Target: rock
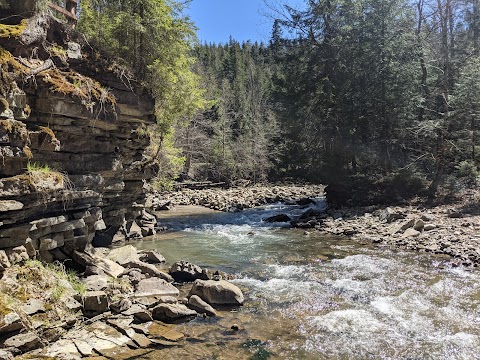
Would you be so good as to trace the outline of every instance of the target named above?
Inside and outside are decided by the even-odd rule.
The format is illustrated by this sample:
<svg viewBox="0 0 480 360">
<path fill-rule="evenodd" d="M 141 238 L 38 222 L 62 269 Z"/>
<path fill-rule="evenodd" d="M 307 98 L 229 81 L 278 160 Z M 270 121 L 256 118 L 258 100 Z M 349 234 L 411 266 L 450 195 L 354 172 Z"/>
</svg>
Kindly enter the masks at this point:
<svg viewBox="0 0 480 360">
<path fill-rule="evenodd" d="M 200 297 L 196 295 L 192 295 L 189 299 L 188 303 L 188 307 L 198 312 L 199 313 L 204 313 L 210 316 L 215 316 L 217 315 L 215 310 L 207 303 L 200 298 Z"/>
<path fill-rule="evenodd" d="M 131 239 L 140 239 L 143 237 L 142 234 L 142 230 L 140 226 L 134 221 L 133 221 L 128 224 L 127 225 L 127 230 L 126 237 L 128 240 Z"/>
<path fill-rule="evenodd" d="M 154 296 L 179 296 L 179 290 L 175 287 L 166 281 L 162 279 L 156 278 L 149 278 L 140 281 L 136 286 L 136 290 L 134 295 L 135 297 Z"/>
<path fill-rule="evenodd" d="M 423 231 L 430 231 L 435 229 L 438 227 L 434 224 L 425 224 L 423 229 L 425 230 Z"/>
<path fill-rule="evenodd" d="M 113 261 L 108 259 L 103 258 L 93 257 L 91 255 L 77 251 L 73 251 L 72 256 L 73 260 L 82 266 L 86 268 L 88 266 L 95 266 L 101 269 L 108 275 L 116 278 L 124 272 L 125 268 Z"/>
<path fill-rule="evenodd" d="M 108 286 L 108 280 L 107 276 L 103 275 L 91 275 L 81 281 L 85 284 L 87 290 L 90 291 L 100 291 L 105 290 Z"/>
<path fill-rule="evenodd" d="M 140 261 L 152 264 L 157 264 L 164 263 L 165 259 L 163 255 L 154 250 L 144 250 L 146 251 L 142 251 L 139 253 Z"/>
<path fill-rule="evenodd" d="M 11 265 L 11 264 L 5 251 L 6 250 L 0 250 L 0 266 L 6 269 L 12 266 Z"/>
<path fill-rule="evenodd" d="M 43 313 L 46 311 L 45 308 L 45 304 L 43 300 L 37 299 L 29 299 L 26 304 L 22 306 L 22 309 L 24 313 L 30 316 L 39 313 Z"/>
<path fill-rule="evenodd" d="M 244 297 L 242 291 L 236 286 L 224 280 L 217 281 L 209 280 L 205 281 L 201 280 L 196 280 L 193 285 L 192 289 L 190 291 L 189 296 L 197 295 L 208 303 L 214 305 L 242 305 L 244 301 Z"/>
<path fill-rule="evenodd" d="M 421 219 L 425 222 L 430 222 L 434 221 L 435 217 L 431 214 L 423 214 L 421 217 Z"/>
<path fill-rule="evenodd" d="M 107 258 L 123 266 L 131 262 L 139 261 L 140 260 L 136 249 L 132 245 L 129 245 L 118 248 L 116 248 L 110 251 Z"/>
<path fill-rule="evenodd" d="M 117 313 L 121 313 L 126 311 L 132 307 L 132 305 L 133 305 L 131 300 L 127 298 L 123 298 L 115 301 L 111 304 L 110 303 L 110 308 L 113 312 Z"/>
<path fill-rule="evenodd" d="M 184 261 L 180 261 L 175 263 L 170 267 L 169 272 L 172 276 L 175 281 L 180 283 L 185 282 L 190 282 L 194 281 L 198 279 L 204 280 L 208 280 L 209 278 L 207 271 L 194 264 Z"/>
<path fill-rule="evenodd" d="M 12 200 L 0 200 L 0 212 L 16 211 L 19 210 L 23 209 L 24 205 L 24 204 L 18 201 Z"/>
<path fill-rule="evenodd" d="M 9 348 L 14 348 L 19 349 L 22 353 L 30 351 L 38 348 L 42 346 L 41 342 L 39 338 L 34 332 L 28 332 L 23 334 L 19 334 L 9 338 L 4 341 L 3 346 Z"/>
<path fill-rule="evenodd" d="M 422 231 L 424 228 L 425 224 L 423 220 L 420 219 L 416 221 L 413 227 L 413 229 L 414 229 L 418 231 Z"/>
<path fill-rule="evenodd" d="M 278 214 L 280 215 L 276 215 L 263 219 L 263 221 L 269 223 L 284 222 L 288 222 L 292 220 L 288 215 L 284 214 Z"/>
<path fill-rule="evenodd" d="M 146 278 L 146 275 L 144 274 L 138 269 L 132 268 L 134 269 L 129 269 L 125 271 L 126 272 L 122 275 L 122 279 L 126 277 L 131 284 L 134 285 L 138 284 L 140 281 Z"/>
<path fill-rule="evenodd" d="M 463 218 L 464 216 L 464 214 L 463 213 L 454 211 L 454 212 L 449 213 L 448 216 L 450 218 L 458 219 L 459 218 Z"/>
<path fill-rule="evenodd" d="M 403 234 L 403 237 L 418 237 L 420 234 L 420 232 L 412 228 L 408 228 Z"/>
<path fill-rule="evenodd" d="M 0 316 L 0 334 L 8 333 L 20 330 L 24 328 L 24 325 L 22 324 L 20 316 L 15 312 L 10 312 L 3 316 Z"/>
<path fill-rule="evenodd" d="M 29 256 L 25 246 L 19 246 L 12 249 L 7 249 L 5 252 L 9 260 L 12 265 L 23 262 L 29 260 Z"/>
<path fill-rule="evenodd" d="M 91 265 L 86 267 L 84 272 L 84 276 L 89 277 L 87 276 L 98 275 L 105 275 L 105 273 L 103 270 L 96 266 Z"/>
<path fill-rule="evenodd" d="M 86 315 L 92 317 L 100 314 L 108 310 L 109 307 L 107 294 L 103 291 L 87 291 L 82 298 L 83 305 L 83 309 Z"/>
<path fill-rule="evenodd" d="M 168 274 L 156 268 L 155 265 L 145 263 L 138 260 L 139 261 L 131 261 L 125 264 L 126 267 L 130 269 L 135 268 L 133 269 L 138 269 L 143 273 L 162 279 L 169 282 L 173 282 L 174 279 Z"/>
<path fill-rule="evenodd" d="M 151 345 L 151 341 L 144 335 L 139 333 L 135 333 L 133 334 L 132 334 L 131 338 L 134 342 L 139 348 L 146 348 L 150 346 Z"/>
<path fill-rule="evenodd" d="M 380 221 L 388 223 L 391 223 L 397 220 L 404 219 L 406 218 L 406 215 L 400 212 L 397 212 L 392 209 L 388 207 L 389 208 L 383 209 L 385 210 L 380 211 L 379 218 Z"/>
<path fill-rule="evenodd" d="M 89 343 L 85 341 L 80 339 L 74 339 L 72 340 L 76 347 L 79 353 L 84 357 L 90 356 L 94 354 L 93 349 L 93 347 L 88 344 Z"/>
<path fill-rule="evenodd" d="M 123 315 L 130 316 L 134 316 L 138 321 L 143 322 L 148 322 L 153 320 L 151 313 L 143 307 L 137 304 L 134 304 L 127 310 L 122 313 Z"/>
<path fill-rule="evenodd" d="M 155 322 L 152 323 L 147 326 L 147 334 L 150 336 L 148 337 L 157 339 L 159 338 L 175 342 L 183 338 L 184 334 L 177 331 L 170 326 L 165 325 Z"/>
<path fill-rule="evenodd" d="M 302 198 L 296 201 L 296 205 L 303 206 L 309 205 L 314 204 L 312 205 L 316 204 L 315 201 L 309 198 Z"/>
<path fill-rule="evenodd" d="M 62 339 L 57 341 L 48 348 L 47 352 L 47 356 L 57 359 L 78 359 L 80 355 L 79 350 L 73 340 L 66 339 Z"/>
<path fill-rule="evenodd" d="M 198 314 L 195 311 L 188 308 L 182 304 L 160 304 L 152 309 L 152 315 L 153 319 L 170 323 L 182 319 L 194 317 Z"/>
<path fill-rule="evenodd" d="M 65 305 L 67 309 L 71 310 L 73 312 L 79 311 L 83 306 L 81 303 L 76 300 L 71 296 L 65 294 L 60 298 L 61 302 Z"/>
<path fill-rule="evenodd" d="M 413 219 L 412 219 L 405 221 L 403 224 L 393 229 L 392 234 L 394 234 L 402 232 L 402 233 L 406 230 L 413 227 L 415 224 L 415 220 Z"/>
<path fill-rule="evenodd" d="M 13 360 L 14 358 L 13 354 L 11 352 L 4 350 L 0 350 L 0 360 Z"/>
<path fill-rule="evenodd" d="M 303 213 L 302 214 L 300 217 L 300 219 L 308 219 L 313 217 L 314 218 L 321 218 L 325 219 L 329 215 L 324 212 L 319 211 L 314 209 L 309 209 Z"/>
</svg>

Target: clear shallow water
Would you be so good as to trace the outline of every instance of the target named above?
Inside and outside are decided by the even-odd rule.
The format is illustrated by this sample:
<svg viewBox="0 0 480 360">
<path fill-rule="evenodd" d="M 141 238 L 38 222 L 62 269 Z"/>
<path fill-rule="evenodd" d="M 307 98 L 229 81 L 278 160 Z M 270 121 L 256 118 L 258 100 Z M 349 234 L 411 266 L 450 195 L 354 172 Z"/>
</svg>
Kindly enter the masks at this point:
<svg viewBox="0 0 480 360">
<path fill-rule="evenodd" d="M 246 294 L 246 304 L 236 312 L 220 311 L 220 318 L 196 320 L 176 327 L 187 335 L 185 345 L 179 348 L 159 350 L 149 355 L 149 359 L 409 359 L 480 359 L 480 274 L 462 269 L 453 269 L 446 265 L 443 258 L 367 246 L 341 238 L 325 237 L 313 234 L 305 236 L 302 231 L 283 229 L 281 224 L 265 224 L 261 219 L 276 213 L 298 214 L 305 210 L 272 206 L 264 209 L 231 214 L 211 212 L 192 215 L 181 211 L 166 213 L 162 223 L 167 224 L 172 232 L 138 244 L 142 248 L 155 248 L 160 250 L 169 263 L 182 259 L 213 269 L 217 269 L 237 275 L 234 281 Z M 230 328 L 235 322 L 242 330 L 234 333 Z"/>
</svg>

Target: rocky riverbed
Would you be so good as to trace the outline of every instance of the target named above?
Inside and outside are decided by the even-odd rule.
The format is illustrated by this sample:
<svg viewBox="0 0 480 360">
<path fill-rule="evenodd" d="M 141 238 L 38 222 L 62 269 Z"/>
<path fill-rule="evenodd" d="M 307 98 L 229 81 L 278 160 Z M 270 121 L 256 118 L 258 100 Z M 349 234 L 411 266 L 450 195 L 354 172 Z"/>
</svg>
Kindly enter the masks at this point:
<svg viewBox="0 0 480 360">
<path fill-rule="evenodd" d="M 73 272 L 68 272 L 62 264 L 45 265 L 37 261 L 29 260 L 26 253 L 10 254 L 1 258 L 5 269 L 0 284 L 0 359 L 12 359 L 17 356 L 28 358 L 78 359 L 83 357 L 100 356 L 104 359 L 124 359 L 142 356 L 154 349 L 181 346 L 186 336 L 175 329 L 175 324 L 188 321 L 198 316 L 208 318 L 217 316 L 216 307 L 231 309 L 244 304 L 243 292 L 236 286 L 225 280 L 226 274 L 212 273 L 193 264 L 181 261 L 167 267 L 163 256 L 156 251 L 138 251 L 131 245 L 113 249 L 92 248 L 85 252 L 75 252 L 71 265 L 83 269 L 79 277 Z"/>
<path fill-rule="evenodd" d="M 158 210 L 166 210 L 175 205 L 199 205 L 216 210 L 234 212 L 267 204 L 282 202 L 288 204 L 307 204 L 309 198 L 315 198 L 323 196 L 324 186 L 320 185 L 276 185 L 264 186 L 259 185 L 250 187 L 240 187 L 224 189 L 204 189 L 200 190 L 182 189 L 178 191 L 157 193 L 151 193 L 148 198 L 146 206 Z"/>
</svg>

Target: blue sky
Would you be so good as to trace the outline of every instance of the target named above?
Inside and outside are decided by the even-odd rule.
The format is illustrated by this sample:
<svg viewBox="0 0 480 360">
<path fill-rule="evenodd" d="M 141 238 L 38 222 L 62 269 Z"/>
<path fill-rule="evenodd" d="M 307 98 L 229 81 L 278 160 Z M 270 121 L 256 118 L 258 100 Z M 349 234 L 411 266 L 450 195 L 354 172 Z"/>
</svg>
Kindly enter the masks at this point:
<svg viewBox="0 0 480 360">
<path fill-rule="evenodd" d="M 246 40 L 268 42 L 270 35 L 273 21 L 271 16 L 265 16 L 265 14 L 271 14 L 275 11 L 265 5 L 264 0 L 193 0 L 186 12 L 194 22 L 198 30 L 198 37 L 201 42 L 214 43 L 224 43 L 228 42 L 230 35 L 236 40 L 241 42 Z M 273 6 L 277 3 L 287 3 L 293 7 L 302 4 L 304 0 L 267 0 L 269 4 Z"/>
</svg>

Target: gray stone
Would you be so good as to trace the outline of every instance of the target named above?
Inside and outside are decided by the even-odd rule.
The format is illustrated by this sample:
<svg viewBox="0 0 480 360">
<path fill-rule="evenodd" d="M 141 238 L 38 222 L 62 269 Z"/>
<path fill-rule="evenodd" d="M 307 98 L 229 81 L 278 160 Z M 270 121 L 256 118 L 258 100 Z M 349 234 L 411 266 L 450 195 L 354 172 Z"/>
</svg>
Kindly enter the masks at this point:
<svg viewBox="0 0 480 360">
<path fill-rule="evenodd" d="M 146 279 L 142 280 L 137 284 L 136 289 L 134 296 L 136 297 L 155 296 L 179 296 L 179 290 L 175 287 L 163 279 L 153 277 Z"/>
<path fill-rule="evenodd" d="M 425 223 L 423 220 L 420 219 L 416 221 L 414 227 L 413 225 L 413 229 L 414 229 L 418 231 L 422 231 L 424 229 Z"/>
<path fill-rule="evenodd" d="M 11 267 L 11 264 L 5 251 L 6 250 L 0 250 L 0 266 L 1 266 L 5 269 Z"/>
<path fill-rule="evenodd" d="M 123 298 L 113 302 L 110 306 L 110 308 L 113 312 L 117 313 L 121 313 L 131 308 L 132 306 L 133 305 L 131 300 L 127 298 Z"/>
<path fill-rule="evenodd" d="M 194 283 L 189 295 L 197 295 L 208 303 L 214 305 L 242 305 L 244 301 L 244 297 L 242 291 L 236 286 L 224 280 L 217 281 L 211 280 L 204 281 L 202 280 L 196 280 Z"/>
<path fill-rule="evenodd" d="M 435 229 L 438 227 L 434 224 L 425 224 L 424 227 L 424 231 L 430 231 Z"/>
<path fill-rule="evenodd" d="M 204 280 L 208 280 L 209 278 L 207 271 L 196 265 L 185 261 L 174 262 L 170 268 L 169 271 L 173 278 L 177 282 L 190 282 L 194 281 L 198 279 Z"/>
<path fill-rule="evenodd" d="M 8 313 L 2 317 L 0 317 L 0 333 L 2 334 L 16 331 L 20 330 L 24 328 L 24 325 L 22 324 L 20 316 L 15 312 L 11 312 L 9 313 Z"/>
<path fill-rule="evenodd" d="M 415 224 L 415 220 L 413 219 L 412 219 L 405 221 L 403 224 L 393 229 L 392 234 L 402 233 L 406 230 L 413 227 Z"/>
<path fill-rule="evenodd" d="M 28 252 L 27 251 L 25 247 L 26 246 L 19 246 L 14 248 L 6 250 L 6 253 L 10 262 L 12 265 L 23 262 L 29 260 Z"/>
<path fill-rule="evenodd" d="M 60 247 L 64 245 L 65 241 L 64 242 L 64 237 L 62 233 L 57 233 L 55 234 L 50 235 L 52 236 L 40 237 L 39 240 L 39 250 L 42 251 L 46 251 L 55 249 Z"/>
<path fill-rule="evenodd" d="M 149 264 L 139 261 L 131 261 L 127 263 L 124 265 L 128 268 L 133 268 L 138 269 L 143 273 L 156 277 L 163 279 L 169 282 L 173 282 L 173 277 L 155 267 L 155 265 Z"/>
<path fill-rule="evenodd" d="M 108 306 L 108 301 L 107 294 L 103 291 L 88 291 L 82 296 L 83 307 L 85 314 L 89 316 L 94 316 L 102 313 L 108 310 L 109 304 Z"/>
<path fill-rule="evenodd" d="M 418 237 L 420 234 L 420 232 L 412 228 L 408 228 L 403 234 L 403 237 Z"/>
<path fill-rule="evenodd" d="M 23 209 L 24 205 L 24 204 L 18 201 L 12 200 L 0 200 L 0 212 L 16 211 L 19 210 Z"/>
<path fill-rule="evenodd" d="M 139 257 L 137 253 L 137 250 L 132 245 L 128 245 L 118 248 L 116 248 L 110 251 L 108 255 L 108 258 L 113 261 L 117 262 L 119 264 L 124 266 L 130 262 L 139 261 Z"/>
<path fill-rule="evenodd" d="M 187 306 L 192 309 L 198 312 L 199 313 L 204 313 L 210 316 L 215 316 L 217 315 L 215 310 L 207 303 L 200 298 L 200 297 L 196 295 L 192 295 L 189 299 L 188 304 Z"/>
<path fill-rule="evenodd" d="M 57 341 L 53 344 L 49 346 L 46 354 L 48 357 L 52 357 L 56 359 L 73 359 L 71 358 L 77 359 L 80 354 L 76 345 L 72 340 L 63 339 Z"/>
<path fill-rule="evenodd" d="M 43 300 L 37 299 L 29 299 L 26 304 L 22 306 L 22 310 L 28 315 L 33 315 L 39 313 L 43 313 L 46 311 L 45 308 L 45 304 Z"/>
<path fill-rule="evenodd" d="M 127 233 L 126 238 L 129 239 L 140 239 L 143 237 L 142 234 L 142 230 L 134 220 L 127 225 Z"/>
<path fill-rule="evenodd" d="M 108 280 L 107 276 L 103 275 L 91 275 L 84 279 L 82 279 L 82 281 L 85 285 L 87 290 L 90 291 L 100 291 L 105 290 L 108 286 Z"/>
<path fill-rule="evenodd" d="M 85 341 L 80 339 L 74 339 L 72 340 L 76 347 L 78 351 L 83 357 L 87 357 L 92 355 L 94 354 L 93 349 L 93 347 L 88 344 L 89 343 Z"/>
<path fill-rule="evenodd" d="M 152 309 L 152 315 L 153 319 L 169 323 L 182 319 L 194 317 L 197 315 L 196 311 L 188 308 L 182 304 L 160 304 Z"/>
<path fill-rule="evenodd" d="M 73 251 L 72 256 L 73 260 L 79 264 L 85 267 L 90 266 L 96 266 L 102 270 L 108 275 L 116 278 L 124 272 L 125 268 L 118 264 L 110 260 L 105 258 L 93 257 L 91 255 L 77 251 Z"/>
<path fill-rule="evenodd" d="M 141 322 L 148 322 L 153 320 L 152 317 L 151 313 L 142 306 L 137 304 L 135 304 L 121 314 L 128 316 L 132 316 L 132 315 L 138 320 Z"/>
<path fill-rule="evenodd" d="M 4 347 L 10 348 L 14 348 L 19 349 L 22 353 L 30 351 L 38 348 L 42 346 L 41 342 L 39 338 L 36 334 L 31 332 L 27 332 L 27 333 L 15 335 L 16 336 L 11 337 L 4 341 Z"/>
<path fill-rule="evenodd" d="M 4 350 L 0 350 L 0 360 L 13 360 L 14 358 L 13 354 L 11 352 Z"/>
<path fill-rule="evenodd" d="M 61 301 L 66 307 L 68 309 L 74 312 L 79 311 L 83 307 L 81 303 L 74 299 L 72 296 L 68 295 L 64 295 L 63 297 L 62 295 Z"/>
<path fill-rule="evenodd" d="M 157 264 L 166 262 L 165 261 L 165 259 L 163 255 L 154 250 L 144 250 L 146 251 L 142 251 L 139 253 L 140 261 L 141 261 L 152 264 Z"/>
<path fill-rule="evenodd" d="M 385 208 L 387 209 L 381 210 L 379 216 L 379 220 L 383 222 L 390 223 L 400 219 L 404 219 L 406 216 L 405 214 L 398 212 L 397 212 L 390 208 Z"/>
<path fill-rule="evenodd" d="M 30 222 L 32 226 L 32 230 L 41 229 L 39 228 L 49 227 L 63 223 L 68 221 L 68 217 L 63 215 L 62 216 L 46 218 Z"/>
</svg>

